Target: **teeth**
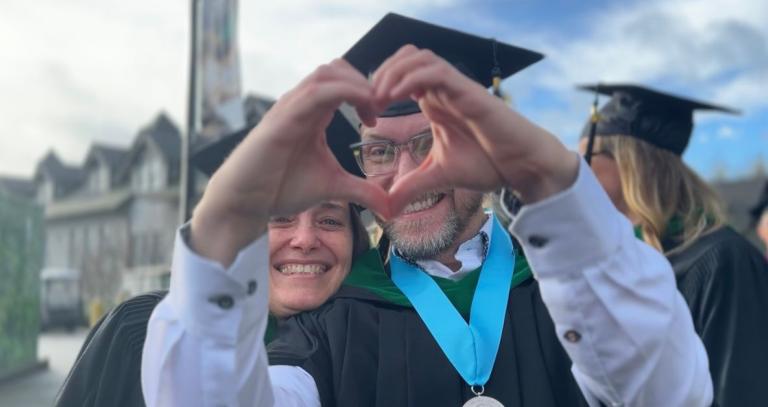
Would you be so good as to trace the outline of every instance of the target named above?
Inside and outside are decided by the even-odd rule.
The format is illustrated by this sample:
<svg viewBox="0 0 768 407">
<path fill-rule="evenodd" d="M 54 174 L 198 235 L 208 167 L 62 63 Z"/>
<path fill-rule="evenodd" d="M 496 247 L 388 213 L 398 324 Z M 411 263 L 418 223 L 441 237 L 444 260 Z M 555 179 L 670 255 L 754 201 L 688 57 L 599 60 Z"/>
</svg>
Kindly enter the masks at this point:
<svg viewBox="0 0 768 407">
<path fill-rule="evenodd" d="M 406 206 L 403 212 L 406 214 L 421 211 L 430 208 L 436 204 L 439 199 L 441 195 L 438 193 L 427 193 L 417 201 L 411 203 Z"/>
<path fill-rule="evenodd" d="M 326 271 L 326 266 L 319 264 L 285 264 L 278 269 L 281 273 L 290 275 L 293 274 L 320 274 Z"/>
</svg>

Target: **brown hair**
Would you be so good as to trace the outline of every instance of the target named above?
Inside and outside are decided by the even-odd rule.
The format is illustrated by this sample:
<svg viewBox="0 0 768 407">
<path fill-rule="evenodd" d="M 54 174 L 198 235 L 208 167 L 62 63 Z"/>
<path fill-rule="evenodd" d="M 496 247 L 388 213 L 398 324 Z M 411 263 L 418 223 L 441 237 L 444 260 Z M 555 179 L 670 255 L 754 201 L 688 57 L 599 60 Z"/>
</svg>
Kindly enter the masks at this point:
<svg viewBox="0 0 768 407">
<path fill-rule="evenodd" d="M 370 249 L 371 245 L 369 236 L 361 217 L 358 209 L 352 204 L 348 204 L 349 209 L 353 241 L 352 256 L 353 260 Z"/>
<path fill-rule="evenodd" d="M 609 153 L 616 161 L 622 186 L 623 197 L 631 213 L 640 219 L 639 224 L 645 242 L 667 255 L 684 249 L 700 237 L 722 226 L 726 220 L 722 204 L 716 192 L 687 166 L 678 155 L 656 147 L 642 140 L 627 136 L 600 136 L 596 141 L 596 150 Z M 678 219 L 682 228 L 679 235 L 674 236 L 675 243 L 673 248 L 662 248 L 662 241 L 670 221 L 674 218 Z"/>
</svg>

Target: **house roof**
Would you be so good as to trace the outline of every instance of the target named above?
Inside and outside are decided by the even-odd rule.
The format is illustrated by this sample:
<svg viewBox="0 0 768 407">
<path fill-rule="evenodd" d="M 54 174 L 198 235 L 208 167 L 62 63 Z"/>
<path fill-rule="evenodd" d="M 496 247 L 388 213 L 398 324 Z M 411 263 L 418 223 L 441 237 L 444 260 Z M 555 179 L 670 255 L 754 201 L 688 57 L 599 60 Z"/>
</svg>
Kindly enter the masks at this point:
<svg viewBox="0 0 768 407">
<path fill-rule="evenodd" d="M 181 134 L 178 128 L 165 113 L 161 112 L 158 116 L 147 125 L 141 128 L 132 145 L 126 157 L 119 166 L 119 170 L 116 176 L 120 179 L 124 179 L 130 172 L 130 168 L 143 150 L 147 143 L 152 143 L 157 146 L 161 153 L 168 163 L 171 168 L 177 168 L 180 161 L 181 149 Z"/>
<path fill-rule="evenodd" d="M 25 198 L 33 198 L 36 193 L 36 186 L 33 180 L 24 178 L 7 176 L 0 176 L 0 188 L 13 195 Z"/>
<path fill-rule="evenodd" d="M 93 157 L 98 157 L 111 169 L 115 169 L 120 167 L 125 159 L 127 158 L 130 152 L 130 148 L 126 148 L 97 143 L 93 143 L 87 156 L 86 163 L 88 163 Z"/>
<path fill-rule="evenodd" d="M 35 181 L 39 181 L 41 176 L 45 174 L 52 179 L 53 183 L 57 186 L 56 196 L 61 196 L 71 191 L 79 186 L 85 178 L 86 174 L 85 170 L 81 167 L 66 165 L 59 159 L 55 152 L 51 151 L 38 164 L 35 175 Z"/>
</svg>

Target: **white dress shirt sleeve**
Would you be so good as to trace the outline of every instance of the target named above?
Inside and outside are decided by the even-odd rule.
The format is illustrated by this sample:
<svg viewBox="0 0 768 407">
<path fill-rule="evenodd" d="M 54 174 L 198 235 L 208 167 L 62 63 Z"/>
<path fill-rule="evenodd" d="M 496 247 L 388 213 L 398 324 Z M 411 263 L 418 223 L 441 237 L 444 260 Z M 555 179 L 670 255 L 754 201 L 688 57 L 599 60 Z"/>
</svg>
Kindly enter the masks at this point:
<svg viewBox="0 0 768 407">
<path fill-rule="evenodd" d="M 313 378 L 301 368 L 288 366 L 269 367 L 263 340 L 267 324 L 269 283 L 268 242 L 266 235 L 258 239 L 241 251 L 229 269 L 196 254 L 187 245 L 182 235 L 189 226 L 183 226 L 177 234 L 172 265 L 170 291 L 153 312 L 149 322 L 142 358 L 141 379 L 143 394 L 148 406 L 320 406 L 319 395 Z"/>
<path fill-rule="evenodd" d="M 555 324 L 557 335 L 573 362 L 572 372 L 590 404 L 596 406 L 598 400 L 612 406 L 705 406 L 711 404 L 713 391 L 705 348 L 695 332 L 689 309 L 676 287 L 673 270 L 664 256 L 635 237 L 631 223 L 616 210 L 585 162 L 581 161 L 576 182 L 568 189 L 543 201 L 521 208 L 509 229 L 519 239 L 539 285 L 543 299 Z"/>
</svg>

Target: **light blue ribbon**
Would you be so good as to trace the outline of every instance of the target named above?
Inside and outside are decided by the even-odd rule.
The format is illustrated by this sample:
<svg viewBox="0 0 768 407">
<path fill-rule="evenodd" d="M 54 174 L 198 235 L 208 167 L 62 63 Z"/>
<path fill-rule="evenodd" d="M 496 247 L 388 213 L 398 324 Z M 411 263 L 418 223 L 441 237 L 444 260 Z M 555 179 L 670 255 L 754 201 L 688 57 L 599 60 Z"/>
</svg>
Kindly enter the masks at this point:
<svg viewBox="0 0 768 407">
<path fill-rule="evenodd" d="M 434 280 L 422 270 L 404 260 L 395 254 L 390 259 L 391 276 L 394 283 L 409 300 L 446 356 L 465 381 L 472 386 L 482 386 L 487 382 L 492 372 L 502 334 L 515 260 L 511 239 L 499 222 L 494 218 L 488 251 L 472 300 L 469 325 L 465 321 Z"/>
</svg>

